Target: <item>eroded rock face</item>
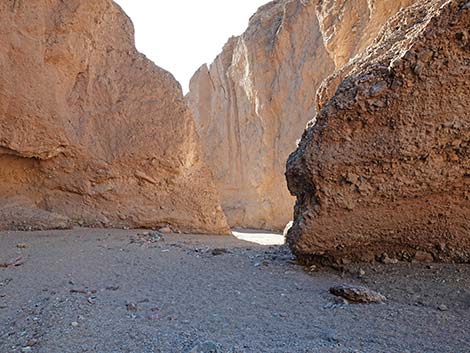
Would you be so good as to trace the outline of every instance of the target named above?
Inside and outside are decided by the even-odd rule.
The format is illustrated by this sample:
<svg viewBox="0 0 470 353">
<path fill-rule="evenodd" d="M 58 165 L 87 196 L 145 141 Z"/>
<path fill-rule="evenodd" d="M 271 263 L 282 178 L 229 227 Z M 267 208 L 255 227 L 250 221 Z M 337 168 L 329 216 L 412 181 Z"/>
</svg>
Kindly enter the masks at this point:
<svg viewBox="0 0 470 353">
<path fill-rule="evenodd" d="M 287 172 L 289 189 L 297 197 L 294 223 L 288 234 L 288 242 L 298 257 L 305 262 L 328 259 L 368 260 L 385 251 L 400 259 L 409 260 L 427 254 L 440 261 L 470 261 L 470 193 L 470 2 L 454 0 L 423 0 L 409 7 L 390 20 L 373 45 L 325 83 L 336 89 L 336 78 L 342 78 L 339 87 L 331 98 L 326 94 L 321 109 L 304 134 L 298 148 L 289 158 Z"/>
<path fill-rule="evenodd" d="M 214 174 L 217 187 L 221 194 L 223 208 L 231 225 L 236 226 L 282 230 L 291 219 L 294 201 L 285 184 L 285 163 L 306 125 L 316 112 L 315 93 L 324 79 L 371 43 L 387 19 L 413 0 L 347 0 L 332 1 L 302 0 L 278 0 L 261 7 L 251 19 L 245 34 L 230 39 L 222 52 L 210 66 L 202 66 L 191 80 L 188 102 L 195 117 L 207 161 Z"/>
<path fill-rule="evenodd" d="M 317 8 L 317 14 L 319 19 L 320 27 L 326 48 L 338 69 L 348 63 L 351 58 L 361 53 L 371 44 L 386 22 L 401 9 L 411 5 L 417 0 L 319 0 Z"/>
<path fill-rule="evenodd" d="M 156 66 L 135 50 L 132 24 L 119 7 L 109 0 L 50 0 L 24 1 L 2 1 L 0 5 L 0 171 L 0 229 L 23 228 L 29 229 L 60 228 L 72 225 L 122 227 L 154 227 L 170 225 L 189 232 L 227 233 L 228 229 L 210 173 L 201 159 L 200 145 L 191 114 L 185 105 L 180 86 L 170 74 Z"/>
</svg>

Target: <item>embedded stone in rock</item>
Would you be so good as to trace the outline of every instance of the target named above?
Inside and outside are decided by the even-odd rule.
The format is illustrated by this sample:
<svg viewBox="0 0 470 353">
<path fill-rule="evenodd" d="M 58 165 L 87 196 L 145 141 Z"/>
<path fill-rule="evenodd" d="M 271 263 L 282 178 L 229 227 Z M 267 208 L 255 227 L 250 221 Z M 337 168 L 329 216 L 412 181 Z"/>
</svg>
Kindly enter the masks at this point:
<svg viewBox="0 0 470 353">
<path fill-rule="evenodd" d="M 470 262 L 470 234 L 468 230 L 470 215 L 470 201 L 467 195 L 470 185 L 470 74 L 469 65 L 470 47 L 459 33 L 467 33 L 470 26 L 470 11 L 464 8 L 465 1 L 451 0 L 422 0 L 402 11 L 388 22 L 373 45 L 347 65 L 340 76 L 342 81 L 332 98 L 321 103 L 321 110 L 305 132 L 297 149 L 288 159 L 287 174 L 289 189 L 296 198 L 294 223 L 288 234 L 287 240 L 294 253 L 303 262 L 347 257 L 358 261 L 365 252 L 397 254 L 415 254 L 417 249 L 427 254 L 426 260 Z M 325 81 L 336 87 L 334 80 Z"/>
<path fill-rule="evenodd" d="M 334 1 L 277 0 L 262 6 L 250 20 L 247 30 L 239 37 L 234 37 L 229 40 L 222 52 L 208 68 L 205 64 L 193 75 L 187 100 L 194 115 L 207 161 L 214 175 L 217 188 L 220 192 L 222 205 L 231 226 L 249 228 L 282 230 L 291 219 L 294 199 L 289 193 L 285 181 L 285 164 L 289 154 L 297 146 L 297 142 L 308 121 L 316 114 L 315 93 L 323 80 L 335 70 L 372 43 L 385 21 L 395 13 L 416 0 L 385 0 L 370 2 L 360 0 Z"/>
<path fill-rule="evenodd" d="M 185 103 L 180 86 L 171 74 L 156 66 L 135 49 L 132 22 L 112 0 L 38 0 L 34 1 L 4 1 L 0 3 L 0 125 L 0 229 L 35 229 L 62 228 L 74 225 L 89 226 L 158 228 L 169 225 L 186 232 L 230 234 L 211 175 L 201 157 L 200 144 L 192 116 Z"/>
<path fill-rule="evenodd" d="M 330 293 L 336 296 L 346 299 L 350 303 L 361 304 L 365 304 L 382 303 L 386 301 L 386 297 L 379 293 L 362 286 L 341 285 L 330 288 Z"/>
</svg>

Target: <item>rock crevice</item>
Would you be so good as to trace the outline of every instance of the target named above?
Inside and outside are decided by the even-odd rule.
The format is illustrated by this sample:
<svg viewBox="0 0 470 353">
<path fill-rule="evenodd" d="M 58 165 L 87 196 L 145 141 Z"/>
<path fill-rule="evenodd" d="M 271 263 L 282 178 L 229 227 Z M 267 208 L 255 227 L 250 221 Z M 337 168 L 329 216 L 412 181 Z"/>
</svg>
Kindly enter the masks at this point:
<svg viewBox="0 0 470 353">
<path fill-rule="evenodd" d="M 203 66 L 193 77 L 187 99 L 196 121 L 197 128 L 202 140 L 204 155 L 215 177 L 216 185 L 221 194 L 222 205 L 232 226 L 281 230 L 291 220 L 294 201 L 285 184 L 285 163 L 307 123 L 316 113 L 315 93 L 324 79 L 370 45 L 387 19 L 404 7 L 411 4 L 413 0 L 386 0 L 382 1 L 350 0 L 277 0 L 262 6 L 250 20 L 247 30 L 239 37 L 231 38 L 221 53 L 209 67 Z"/>
</svg>

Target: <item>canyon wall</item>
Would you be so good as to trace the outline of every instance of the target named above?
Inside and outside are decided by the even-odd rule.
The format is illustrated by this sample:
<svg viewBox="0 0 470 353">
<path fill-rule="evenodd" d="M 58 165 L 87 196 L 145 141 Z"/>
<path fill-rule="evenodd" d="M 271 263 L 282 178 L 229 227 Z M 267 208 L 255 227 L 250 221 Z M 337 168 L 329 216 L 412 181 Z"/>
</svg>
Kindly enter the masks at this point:
<svg viewBox="0 0 470 353">
<path fill-rule="evenodd" d="M 294 224 L 288 233 L 288 242 L 298 258 L 306 263 L 320 261 L 347 263 L 356 260 L 369 261 L 375 258 L 426 261 L 470 261 L 470 105 L 470 2 L 461 0 L 421 0 L 410 6 L 389 21 L 371 46 L 324 82 L 319 95 L 320 110 L 305 132 L 297 149 L 288 159 L 287 174 L 289 189 L 296 197 Z"/>
<path fill-rule="evenodd" d="M 156 66 L 135 50 L 132 23 L 112 0 L 47 0 L 27 1 L 15 0 L 0 2 L 0 165 L 0 229 L 32 229 L 65 228 L 75 225 L 117 227 L 156 227 L 169 225 L 187 232 L 229 233 L 228 228 L 211 175 L 201 158 L 202 152 L 192 116 L 185 103 L 180 86 L 170 74 Z"/>
<path fill-rule="evenodd" d="M 413 0 L 385 0 L 381 1 L 365 0 L 278 0 L 261 7 L 250 20 L 248 28 L 241 36 L 231 38 L 221 53 L 210 66 L 203 65 L 192 78 L 187 99 L 194 116 L 201 139 L 206 160 L 214 175 L 217 188 L 221 194 L 223 208 L 231 226 L 280 230 L 292 219 L 294 200 L 287 188 L 284 175 L 286 159 L 293 150 L 307 123 L 316 114 L 315 93 L 325 78 L 371 44 L 386 20 L 404 6 L 409 5 Z"/>
</svg>

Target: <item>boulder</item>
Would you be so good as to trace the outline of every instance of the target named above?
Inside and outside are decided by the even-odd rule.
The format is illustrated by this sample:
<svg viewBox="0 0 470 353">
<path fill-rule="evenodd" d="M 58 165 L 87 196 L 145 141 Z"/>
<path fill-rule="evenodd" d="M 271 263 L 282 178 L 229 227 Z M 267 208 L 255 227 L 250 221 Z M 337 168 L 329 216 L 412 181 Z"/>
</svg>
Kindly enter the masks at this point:
<svg viewBox="0 0 470 353">
<path fill-rule="evenodd" d="M 289 245 L 300 260 L 306 262 L 344 258 L 359 260 L 372 253 L 378 256 L 385 251 L 394 258 L 409 259 L 419 251 L 438 261 L 470 261 L 470 193 L 470 61 L 470 11 L 468 1 L 448 0 L 422 1 L 415 3 L 391 18 L 372 45 L 324 82 L 323 98 L 319 102 L 320 110 L 305 132 L 297 149 L 289 158 L 287 165 L 287 177 L 289 189 L 296 198 L 294 223 L 287 236 Z"/>
</svg>

